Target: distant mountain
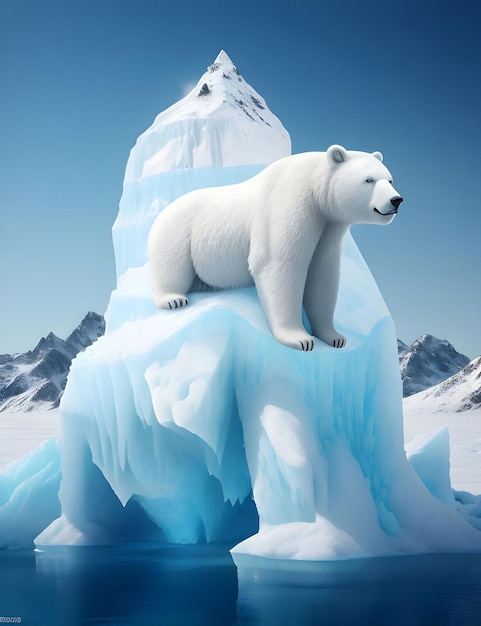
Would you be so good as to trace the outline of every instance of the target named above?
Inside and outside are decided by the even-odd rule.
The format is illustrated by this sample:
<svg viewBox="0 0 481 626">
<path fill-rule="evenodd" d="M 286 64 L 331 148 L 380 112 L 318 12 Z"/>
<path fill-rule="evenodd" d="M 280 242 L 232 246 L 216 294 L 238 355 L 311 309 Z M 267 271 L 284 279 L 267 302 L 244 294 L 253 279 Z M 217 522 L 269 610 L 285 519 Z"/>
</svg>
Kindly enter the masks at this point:
<svg viewBox="0 0 481 626">
<path fill-rule="evenodd" d="M 89 312 L 84 318 L 80 324 L 67 338 L 66 343 L 73 347 L 76 351 L 76 353 L 82 351 L 105 333 L 105 321 L 103 316 L 93 312 Z"/>
<path fill-rule="evenodd" d="M 444 411 L 449 412 L 458 412 L 476 409 L 481 407 L 481 355 L 472 361 L 460 371 L 441 383 L 417 394 L 410 397 L 406 402 L 410 404 L 422 404 L 424 408 L 430 412 Z"/>
<path fill-rule="evenodd" d="M 52 333 L 41 339 L 34 349 L 25 353 L 12 355 L 6 354 L 0 355 L 0 411 L 11 411 L 26 412 L 38 409 L 49 409 L 57 407 L 65 386 L 72 359 L 105 332 L 105 323 L 103 317 L 90 311 L 78 326 L 69 336 L 66 340 L 62 340 Z"/>
<path fill-rule="evenodd" d="M 11 411 L 26 412 L 39 409 L 50 409 L 58 406 L 65 386 L 72 359 L 106 332 L 104 317 L 90 311 L 75 330 L 64 341 L 52 333 L 41 339 L 33 350 L 22 354 L 0 354 L 0 411 Z M 425 334 L 410 346 L 397 339 L 401 377 L 403 381 L 403 394 L 405 398 L 429 389 L 428 398 L 437 397 L 436 403 L 440 405 L 444 402 L 453 403 L 440 397 L 447 392 L 457 407 L 448 410 L 462 410 L 481 404 L 481 356 L 470 363 L 468 357 L 457 352 L 448 341 L 438 339 L 431 335 Z"/>
<path fill-rule="evenodd" d="M 397 339 L 397 343 L 398 353 L 399 357 L 403 356 L 403 355 L 410 350 L 409 346 L 401 341 L 402 340 Z"/>
<path fill-rule="evenodd" d="M 407 397 L 439 384 L 462 370 L 469 362 L 469 358 L 462 354 L 458 353 L 448 341 L 439 339 L 429 334 L 424 334 L 409 347 L 398 339 L 398 350 L 401 376 L 403 383 L 403 396 Z"/>
</svg>

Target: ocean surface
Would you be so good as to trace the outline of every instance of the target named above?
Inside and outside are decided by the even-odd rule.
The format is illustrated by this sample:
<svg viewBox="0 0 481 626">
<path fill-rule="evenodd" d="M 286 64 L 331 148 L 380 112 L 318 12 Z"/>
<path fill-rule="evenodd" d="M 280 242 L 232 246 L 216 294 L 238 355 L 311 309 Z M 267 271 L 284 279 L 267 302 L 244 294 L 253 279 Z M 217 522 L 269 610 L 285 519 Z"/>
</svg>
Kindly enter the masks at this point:
<svg viewBox="0 0 481 626">
<path fill-rule="evenodd" d="M 227 549 L 222 547 L 175 547 L 156 544 L 129 544 L 115 547 L 76 547 L 52 549 L 44 552 L 24 551 L 0 551 L 0 622 L 60 626 L 101 624 L 105 625 L 218 626 L 237 624 L 279 626 L 343 625 L 350 626 L 418 626 L 481 625 L 481 555 L 433 555 L 360 560 L 331 563 L 295 563 L 255 560 L 237 569 Z"/>
</svg>

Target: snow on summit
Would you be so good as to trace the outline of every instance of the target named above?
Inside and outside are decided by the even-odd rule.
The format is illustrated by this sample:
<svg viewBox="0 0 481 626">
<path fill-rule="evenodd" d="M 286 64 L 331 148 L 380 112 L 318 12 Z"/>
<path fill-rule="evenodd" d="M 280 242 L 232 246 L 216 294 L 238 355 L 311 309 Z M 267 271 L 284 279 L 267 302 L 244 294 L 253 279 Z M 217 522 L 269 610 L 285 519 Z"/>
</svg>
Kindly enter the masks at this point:
<svg viewBox="0 0 481 626">
<path fill-rule="evenodd" d="M 278 118 L 270 111 L 263 97 L 244 80 L 227 54 L 222 50 L 213 63 L 201 77 L 190 93 L 157 116 L 152 126 L 139 137 L 138 144 L 149 151 L 146 159 L 127 169 L 126 180 L 134 180 L 177 169 L 208 167 L 233 167 L 241 165 L 266 165 L 291 153 L 291 143 L 289 135 Z"/>
<path fill-rule="evenodd" d="M 448 341 L 439 339 L 429 334 L 424 334 L 409 347 L 398 341 L 398 350 L 400 357 L 400 368 L 403 381 L 403 391 L 405 397 L 410 396 L 440 383 L 459 372 L 469 363 L 469 358 L 462 354 L 458 353 Z"/>
</svg>

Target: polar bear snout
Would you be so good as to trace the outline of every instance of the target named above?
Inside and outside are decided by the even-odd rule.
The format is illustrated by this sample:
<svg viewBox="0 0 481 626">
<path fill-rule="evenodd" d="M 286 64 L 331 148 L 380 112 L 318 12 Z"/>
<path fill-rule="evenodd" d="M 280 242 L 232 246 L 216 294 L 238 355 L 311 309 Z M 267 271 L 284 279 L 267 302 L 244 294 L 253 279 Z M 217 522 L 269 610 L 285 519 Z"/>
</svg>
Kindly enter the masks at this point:
<svg viewBox="0 0 481 626">
<path fill-rule="evenodd" d="M 374 211 L 383 216 L 393 216 L 397 214 L 399 206 L 403 200 L 402 196 L 397 195 L 392 197 L 389 201 L 393 208 L 387 211 L 382 211 L 380 210 L 376 207 L 374 207 Z"/>
<path fill-rule="evenodd" d="M 393 205 L 397 213 L 400 204 L 403 202 L 403 198 L 401 196 L 397 195 L 390 199 L 391 204 Z"/>
</svg>

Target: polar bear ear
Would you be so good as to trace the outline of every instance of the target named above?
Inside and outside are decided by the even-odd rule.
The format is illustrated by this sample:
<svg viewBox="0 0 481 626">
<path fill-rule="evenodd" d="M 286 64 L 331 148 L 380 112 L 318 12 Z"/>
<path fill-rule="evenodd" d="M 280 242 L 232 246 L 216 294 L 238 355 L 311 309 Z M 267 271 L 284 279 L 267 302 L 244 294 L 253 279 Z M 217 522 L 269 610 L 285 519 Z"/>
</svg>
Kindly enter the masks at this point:
<svg viewBox="0 0 481 626">
<path fill-rule="evenodd" d="M 373 156 L 381 162 L 383 162 L 383 156 L 381 152 L 377 151 L 376 151 L 372 153 L 372 157 Z"/>
<path fill-rule="evenodd" d="M 328 149 L 326 155 L 329 162 L 331 166 L 336 167 L 341 163 L 347 160 L 347 150 L 343 147 L 339 145 L 331 145 Z"/>
</svg>

